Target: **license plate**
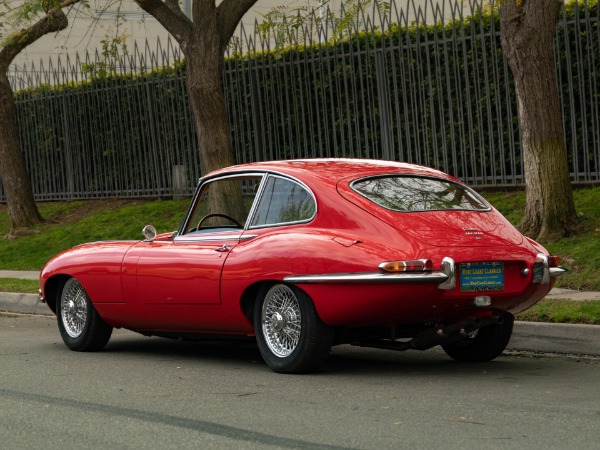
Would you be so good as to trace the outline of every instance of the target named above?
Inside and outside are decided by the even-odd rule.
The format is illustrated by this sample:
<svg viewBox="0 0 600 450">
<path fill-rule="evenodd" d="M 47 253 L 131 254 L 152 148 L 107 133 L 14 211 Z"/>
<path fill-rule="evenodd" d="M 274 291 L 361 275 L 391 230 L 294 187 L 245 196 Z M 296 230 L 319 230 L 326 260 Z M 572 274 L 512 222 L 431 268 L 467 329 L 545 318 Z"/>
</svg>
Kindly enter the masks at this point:
<svg viewBox="0 0 600 450">
<path fill-rule="evenodd" d="M 461 292 L 474 292 L 499 291 L 504 289 L 504 264 L 500 262 L 480 262 L 476 263 L 463 263 L 459 265 L 460 287 Z"/>
</svg>

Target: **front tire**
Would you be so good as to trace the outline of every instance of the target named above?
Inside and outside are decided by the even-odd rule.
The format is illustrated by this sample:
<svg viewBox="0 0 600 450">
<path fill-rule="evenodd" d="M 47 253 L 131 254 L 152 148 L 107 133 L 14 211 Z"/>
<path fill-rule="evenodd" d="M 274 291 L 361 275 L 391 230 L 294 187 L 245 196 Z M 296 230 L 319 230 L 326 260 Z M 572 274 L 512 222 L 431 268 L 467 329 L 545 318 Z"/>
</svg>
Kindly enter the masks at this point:
<svg viewBox="0 0 600 450">
<path fill-rule="evenodd" d="M 99 316 L 82 285 L 74 278 L 69 278 L 63 285 L 58 299 L 56 312 L 59 331 L 64 342 L 69 349 L 76 351 L 94 351 L 101 350 L 109 341 L 113 328 L 105 323 L 103 319 Z"/>
<path fill-rule="evenodd" d="M 513 315 L 508 314 L 503 317 L 502 323 L 489 325 L 473 332 L 470 336 L 466 338 L 448 345 L 442 345 L 443 350 L 452 358 L 461 362 L 483 362 L 493 360 L 501 354 L 507 346 L 512 334 L 514 319 Z"/>
<path fill-rule="evenodd" d="M 257 341 L 259 349 L 266 363 L 272 370 L 282 373 L 306 373 L 315 371 L 325 362 L 330 351 L 333 339 L 333 329 L 322 322 L 317 314 L 312 301 L 309 296 L 297 287 L 284 284 L 263 287 L 258 294 L 254 312 L 254 321 Z"/>
</svg>

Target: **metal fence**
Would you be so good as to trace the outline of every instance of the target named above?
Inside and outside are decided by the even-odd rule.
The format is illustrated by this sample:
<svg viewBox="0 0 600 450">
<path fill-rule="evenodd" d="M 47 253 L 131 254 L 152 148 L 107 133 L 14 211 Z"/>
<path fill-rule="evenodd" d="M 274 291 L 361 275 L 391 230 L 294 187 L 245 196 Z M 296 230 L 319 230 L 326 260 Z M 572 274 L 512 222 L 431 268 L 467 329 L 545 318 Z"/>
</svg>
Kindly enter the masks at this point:
<svg viewBox="0 0 600 450">
<path fill-rule="evenodd" d="M 310 17 L 288 37 L 284 48 L 273 49 L 276 34 L 242 31 L 229 46 L 223 80 L 238 162 L 301 157 L 364 157 L 405 161 L 436 167 L 480 188 L 522 185 L 524 181 L 513 82 L 501 51 L 498 22 L 490 13 L 495 6 L 483 0 L 428 2 L 422 7 L 411 1 L 407 4 L 392 3 L 388 9 L 376 2 L 369 11 L 359 11 L 350 27 L 340 28 L 337 23 Z M 185 92 L 184 65 L 178 48 L 169 42 L 162 48 L 136 48 L 116 58 L 98 54 L 13 70 L 11 77 L 16 94 L 20 137 L 37 200 L 111 197 L 162 196 L 191 193 L 200 172 L 197 145 Z M 562 109 L 573 182 L 587 183 L 600 181 L 600 33 L 597 2 L 565 6 L 555 39 Z"/>
</svg>

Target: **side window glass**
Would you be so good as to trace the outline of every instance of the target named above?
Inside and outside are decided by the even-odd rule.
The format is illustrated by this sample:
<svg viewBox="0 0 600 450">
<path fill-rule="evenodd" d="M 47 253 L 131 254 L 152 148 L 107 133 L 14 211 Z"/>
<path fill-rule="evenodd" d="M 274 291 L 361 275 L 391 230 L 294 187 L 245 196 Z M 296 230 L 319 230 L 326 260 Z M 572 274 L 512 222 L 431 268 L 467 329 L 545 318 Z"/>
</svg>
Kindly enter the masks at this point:
<svg viewBox="0 0 600 450">
<path fill-rule="evenodd" d="M 303 187 L 297 183 L 290 180 L 274 176 L 270 176 L 267 181 L 264 191 L 251 224 L 250 225 L 255 227 L 259 226 L 272 225 L 297 222 L 310 220 L 316 212 L 316 206 L 315 201 L 311 194 Z"/>
<path fill-rule="evenodd" d="M 200 233 L 224 231 L 243 228 L 247 219 L 259 185 L 261 181 L 262 176 L 240 176 L 214 180 L 204 185 L 190 221 L 187 225 L 186 233 Z"/>
</svg>

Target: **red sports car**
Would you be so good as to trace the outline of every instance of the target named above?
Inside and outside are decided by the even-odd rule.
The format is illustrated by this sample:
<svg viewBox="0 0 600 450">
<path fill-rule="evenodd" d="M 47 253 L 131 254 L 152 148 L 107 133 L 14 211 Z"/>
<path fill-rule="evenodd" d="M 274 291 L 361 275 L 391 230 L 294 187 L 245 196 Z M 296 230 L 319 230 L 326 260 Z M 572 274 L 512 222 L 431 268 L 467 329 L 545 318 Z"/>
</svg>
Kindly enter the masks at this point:
<svg viewBox="0 0 600 450">
<path fill-rule="evenodd" d="M 42 297 L 57 316 L 58 328 L 68 348 L 79 351 L 101 350 L 107 343 L 114 327 L 125 328 L 147 335 L 192 339 L 254 335 L 266 364 L 277 372 L 296 373 L 316 370 L 325 362 L 332 345 L 347 344 L 396 350 L 425 349 L 440 345 L 450 357 L 460 361 L 489 361 L 502 353 L 511 337 L 514 314 L 530 307 L 545 296 L 565 269 L 542 246 L 520 234 L 508 221 L 473 190 L 447 174 L 426 167 L 386 161 L 337 159 L 311 159 L 246 164 L 215 171 L 203 177 L 178 231 L 157 235 L 151 226 L 144 228 L 145 240 L 89 243 L 63 252 L 48 262 L 41 273 Z"/>
</svg>

